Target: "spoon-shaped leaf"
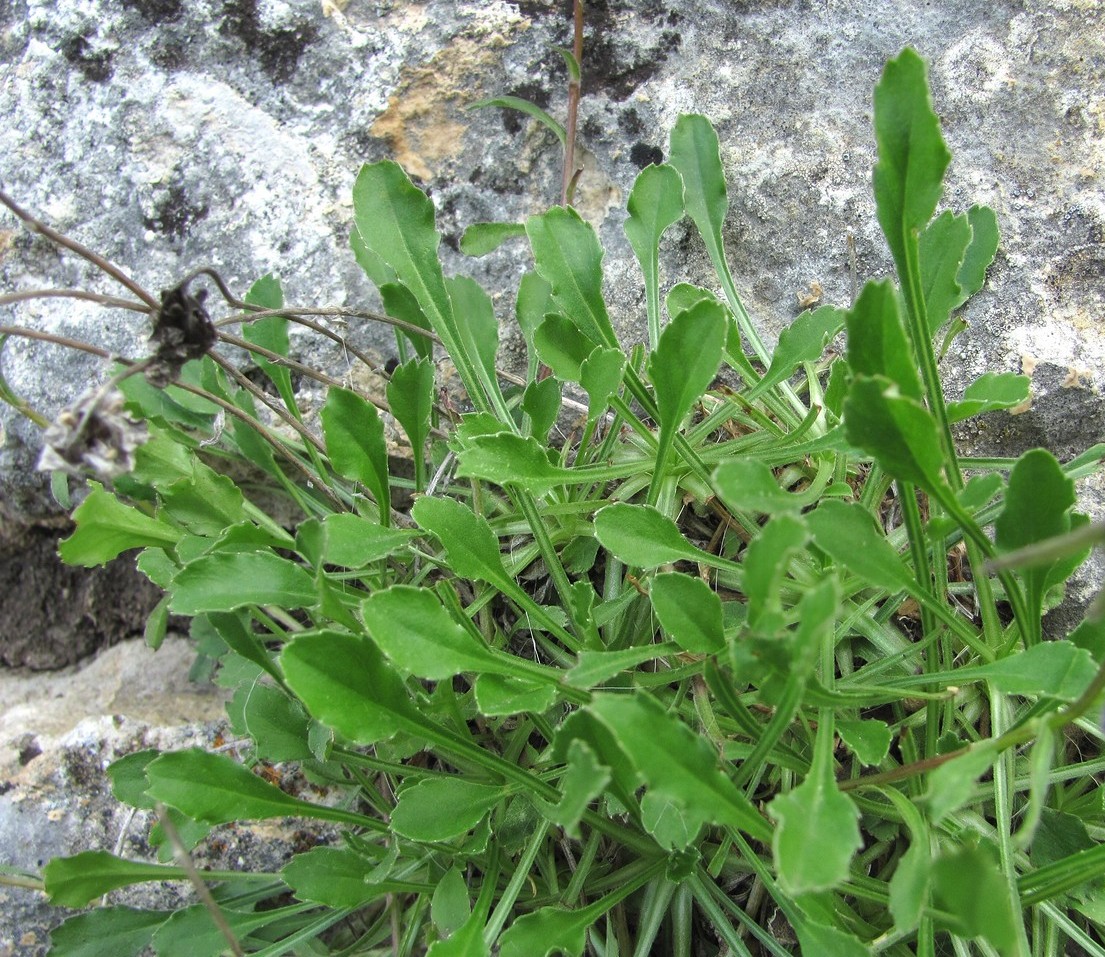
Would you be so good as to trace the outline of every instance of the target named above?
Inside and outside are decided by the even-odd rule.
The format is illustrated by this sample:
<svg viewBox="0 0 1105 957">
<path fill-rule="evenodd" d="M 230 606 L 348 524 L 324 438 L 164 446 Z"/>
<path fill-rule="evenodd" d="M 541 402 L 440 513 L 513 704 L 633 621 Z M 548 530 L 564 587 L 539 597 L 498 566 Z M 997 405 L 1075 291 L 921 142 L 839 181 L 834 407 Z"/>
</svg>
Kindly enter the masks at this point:
<svg viewBox="0 0 1105 957">
<path fill-rule="evenodd" d="M 623 228 L 644 273 L 650 346 L 655 351 L 660 337 L 659 282 L 659 242 L 664 231 L 684 215 L 682 179 L 674 167 L 667 165 L 649 165 L 638 175 L 627 202 L 628 218 Z"/>
<path fill-rule="evenodd" d="M 658 347 L 649 358 L 648 373 L 653 384 L 660 421 L 660 429 L 652 482 L 649 492 L 649 502 L 654 504 L 665 476 L 666 461 L 681 422 L 712 382 L 720 364 L 727 331 L 725 309 L 718 303 L 704 300 L 677 315 L 662 333 Z"/>
<path fill-rule="evenodd" d="M 335 470 L 345 477 L 361 483 L 371 491 L 379 510 L 381 525 L 390 524 L 390 498 L 387 451 L 382 422 L 374 406 L 355 393 L 339 387 L 330 387 L 326 402 L 320 413 L 328 456 Z"/>
<path fill-rule="evenodd" d="M 318 632 L 299 635 L 284 648 L 280 660 L 287 683 L 311 714 L 352 741 L 366 745 L 385 740 L 420 719 L 399 676 L 388 664 L 378 647 L 368 638 L 336 632 Z"/>
<path fill-rule="evenodd" d="M 497 670 L 499 658 L 452 619 L 431 590 L 406 585 L 394 585 L 384 590 L 375 592 L 362 602 L 362 616 L 374 642 L 400 670 L 428 680 L 441 680 L 466 672 Z"/>
<path fill-rule="evenodd" d="M 938 118 L 933 110 L 924 61 L 914 50 L 908 48 L 887 63 L 874 95 L 874 120 L 879 159 L 874 171 L 874 187 L 878 218 L 902 277 L 911 272 L 906 262 L 907 248 L 932 217 L 943 190 L 943 175 L 952 157 L 942 137 Z"/>
<path fill-rule="evenodd" d="M 607 311 L 602 289 L 602 249 L 592 227 L 572 208 L 554 207 L 545 213 L 531 217 L 526 224 L 537 271 L 551 286 L 553 298 L 561 310 L 594 345 L 618 346 Z"/>
</svg>

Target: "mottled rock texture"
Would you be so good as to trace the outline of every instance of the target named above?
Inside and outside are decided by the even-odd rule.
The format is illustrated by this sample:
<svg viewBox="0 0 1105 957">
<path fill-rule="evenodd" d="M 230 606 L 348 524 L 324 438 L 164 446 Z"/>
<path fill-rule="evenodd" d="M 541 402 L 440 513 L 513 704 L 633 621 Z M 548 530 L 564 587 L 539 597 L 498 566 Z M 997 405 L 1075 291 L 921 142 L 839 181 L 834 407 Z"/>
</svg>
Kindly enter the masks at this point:
<svg viewBox="0 0 1105 957">
<path fill-rule="evenodd" d="M 503 362 L 518 361 L 518 339 L 510 329 L 511 293 L 527 257 L 519 244 L 485 260 L 465 263 L 456 251 L 459 234 L 472 221 L 518 219 L 543 208 L 557 197 L 561 163 L 555 138 L 519 114 L 465 109 L 482 96 L 520 94 L 562 116 L 566 98 L 563 65 L 553 45 L 570 42 L 566 2 L 369 2 L 365 0 L 124 0 L 33 0 L 3 5 L 0 24 L 0 178 L 25 204 L 129 269 L 154 292 L 201 264 L 216 264 L 238 291 L 263 272 L 279 272 L 294 303 L 366 305 L 374 300 L 347 251 L 351 185 L 360 162 L 394 156 L 431 192 L 438 207 L 448 269 L 471 271 L 495 291 L 504 327 Z M 718 127 L 733 189 L 726 239 L 740 290 L 769 340 L 798 312 L 798 296 L 819 282 L 825 301 L 847 302 L 852 284 L 847 240 L 854 237 L 859 282 L 889 269 L 871 204 L 871 91 L 886 58 L 911 43 L 931 62 L 935 98 L 954 157 L 946 201 L 959 209 L 983 201 L 998 210 L 1004 244 L 987 289 L 966 310 L 972 326 L 947 362 L 952 392 L 983 370 L 1016 368 L 1022 354 L 1088 371 L 1086 389 L 1101 385 L 1105 209 L 1100 172 L 1105 166 L 1105 14 L 1097 2 L 870 1 L 817 3 L 594 0 L 588 8 L 580 145 L 586 162 L 578 203 L 606 242 L 609 291 L 624 338 L 643 337 L 642 287 L 621 231 L 625 197 L 639 168 L 666 155 L 667 132 L 680 112 L 705 112 Z M 13 342 L 3 366 L 13 386 L 48 414 L 91 374 L 88 361 L 51 346 Z M 5 216 L 0 277 L 6 286 L 105 285 L 92 269 L 17 230 Z M 133 353 L 141 348 L 142 319 L 83 305 L 50 302 L 17 309 L 18 321 Z M 30 474 L 36 430 L 5 412 L 6 440 L 0 452 L 0 485 L 9 514 L 44 510 L 43 484 Z M 666 240 L 666 279 L 711 280 L 698 237 L 678 226 Z M 387 351 L 390 332 L 364 327 L 353 332 Z M 1063 421 L 1047 427 L 1061 446 Z"/>
</svg>

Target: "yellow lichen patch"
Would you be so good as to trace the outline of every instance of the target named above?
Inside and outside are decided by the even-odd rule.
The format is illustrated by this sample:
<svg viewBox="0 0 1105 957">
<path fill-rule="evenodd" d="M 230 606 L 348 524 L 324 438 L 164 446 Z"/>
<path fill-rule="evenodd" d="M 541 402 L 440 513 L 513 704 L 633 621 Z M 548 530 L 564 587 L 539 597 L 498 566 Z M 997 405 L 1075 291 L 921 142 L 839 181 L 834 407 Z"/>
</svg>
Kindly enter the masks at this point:
<svg viewBox="0 0 1105 957">
<path fill-rule="evenodd" d="M 449 160 L 460 154 L 468 125 L 462 113 L 465 106 L 485 95 L 482 88 L 488 78 L 497 75 L 498 50 L 512 42 L 507 31 L 525 25 L 519 20 L 496 24 L 476 23 L 469 32 L 458 37 L 440 51 L 426 64 L 405 69 L 386 109 L 373 124 L 372 133 L 388 141 L 391 155 L 413 176 L 429 180 Z"/>
</svg>

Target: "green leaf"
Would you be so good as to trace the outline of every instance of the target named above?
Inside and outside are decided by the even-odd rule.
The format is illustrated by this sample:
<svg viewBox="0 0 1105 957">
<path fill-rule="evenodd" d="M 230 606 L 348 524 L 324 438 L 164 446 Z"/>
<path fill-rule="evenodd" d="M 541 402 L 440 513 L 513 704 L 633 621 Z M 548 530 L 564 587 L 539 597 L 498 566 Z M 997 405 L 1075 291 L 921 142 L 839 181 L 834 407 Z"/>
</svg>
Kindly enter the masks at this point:
<svg viewBox="0 0 1105 957">
<path fill-rule="evenodd" d="M 611 770 L 599 761 L 594 751 L 584 739 L 576 738 L 569 744 L 567 754 L 567 767 L 559 782 L 561 797 L 556 805 L 541 803 L 542 812 L 574 839 L 580 839 L 579 822 L 590 803 L 602 794 L 611 779 Z"/>
<path fill-rule="evenodd" d="M 195 748 L 163 754 L 146 766 L 149 796 L 179 810 L 190 818 L 207 823 L 220 824 L 243 820 L 258 820 L 289 816 L 296 816 L 348 822 L 351 816 L 339 810 L 293 798 L 227 756 Z"/>
<path fill-rule="evenodd" d="M 334 469 L 343 476 L 360 483 L 371 491 L 379 509 L 381 525 L 390 525 L 390 496 L 386 442 L 382 422 L 374 406 L 356 393 L 339 387 L 332 387 L 328 390 L 326 402 L 320 413 L 328 456 Z"/>
<path fill-rule="evenodd" d="M 413 455 L 417 461 L 421 461 L 424 453 L 425 443 L 429 433 L 434 396 L 434 365 L 429 359 L 417 358 L 395 367 L 386 388 L 386 395 L 390 411 L 403 429 L 410 443 Z"/>
<path fill-rule="evenodd" d="M 579 382 L 588 395 L 588 421 L 593 421 L 603 414 L 612 396 L 616 395 L 621 385 L 626 365 L 626 357 L 619 349 L 600 347 L 596 347 L 583 362 L 580 368 Z"/>
<path fill-rule="evenodd" d="M 803 363 L 814 362 L 821 358 L 828 344 L 845 326 L 846 311 L 827 304 L 815 310 L 803 312 L 781 332 L 768 369 L 763 378 L 743 395 L 751 401 L 792 376 Z"/>
<path fill-rule="evenodd" d="M 325 517 L 322 524 L 324 531 L 323 558 L 326 563 L 349 568 L 361 568 L 371 563 L 406 550 L 408 543 L 417 535 L 412 530 L 387 528 L 352 513 L 331 513 Z"/>
<path fill-rule="evenodd" d="M 566 133 L 563 126 L 544 110 L 535 104 L 520 97 L 504 95 L 480 100 L 470 105 L 468 109 L 474 109 L 494 107 L 516 110 L 522 112 L 536 120 L 556 135 L 563 148 L 566 142 Z"/>
<path fill-rule="evenodd" d="M 531 361 L 535 361 L 534 333 L 537 328 L 552 308 L 551 301 L 551 288 L 547 282 L 534 272 L 528 271 L 522 275 L 519 285 L 515 310 L 515 316 L 524 338 Z"/>
<path fill-rule="evenodd" d="M 549 906 L 517 918 L 499 939 L 499 957 L 548 957 L 555 952 L 570 957 L 580 957 L 585 946 L 587 930 L 595 920 L 595 916 L 590 908 L 573 911 L 561 907 Z"/>
<path fill-rule="evenodd" d="M 897 291 L 889 279 L 879 282 L 867 282 L 846 318 L 848 343 L 847 358 L 850 369 L 858 376 L 882 376 L 894 383 L 900 393 L 915 399 L 920 399 L 922 392 L 916 361 L 899 312 Z"/>
<path fill-rule="evenodd" d="M 1017 952 L 1019 915 L 1014 914 L 1007 885 L 994 854 L 987 845 L 965 846 L 939 858 L 933 863 L 932 875 L 934 903 L 955 920 L 949 929 L 962 937 L 983 937 L 1004 955 Z"/>
<path fill-rule="evenodd" d="M 552 377 L 531 381 L 523 393 L 522 408 L 530 420 L 531 433 L 533 437 L 543 444 L 547 441 L 548 433 L 556 422 L 561 406 L 561 390 L 559 381 Z"/>
<path fill-rule="evenodd" d="M 287 328 L 288 320 L 280 316 L 270 316 L 243 323 L 241 334 L 244 340 L 282 356 L 288 356 L 289 344 Z M 278 309 L 284 307 L 284 296 L 279 280 L 270 274 L 257 279 L 245 296 L 246 303 L 266 309 Z M 294 412 L 297 408 L 290 370 L 284 366 L 256 353 L 253 358 L 273 383 L 288 408 Z"/>
<path fill-rule="evenodd" d="M 468 256 L 479 257 L 492 252 L 509 239 L 526 235 L 525 225 L 520 223 L 484 222 L 486 223 L 474 223 L 466 227 L 460 239 L 460 251 Z"/>
<path fill-rule="evenodd" d="M 653 384 L 660 421 L 660 428 L 650 496 L 651 503 L 663 480 L 667 456 L 681 422 L 712 382 L 720 365 L 727 332 L 726 314 L 722 305 L 706 300 L 675 316 L 663 332 L 658 345 L 648 360 L 648 374 Z"/>
<path fill-rule="evenodd" d="M 164 513 L 195 534 L 214 537 L 219 535 L 226 527 L 240 521 L 244 514 L 244 498 L 237 486 L 228 476 L 221 475 L 199 462 L 193 462 L 190 476 L 158 487 L 163 504 Z"/>
<path fill-rule="evenodd" d="M 175 576 L 171 584 L 172 610 L 175 614 L 194 615 L 204 612 L 230 611 L 251 604 L 272 604 L 287 608 L 299 608 L 313 604 L 317 599 L 315 585 L 310 575 L 299 565 L 266 551 L 205 554 L 189 563 Z"/>
<path fill-rule="evenodd" d="M 705 116 L 691 114 L 680 116 L 670 135 L 670 162 L 680 174 L 684 185 L 684 201 L 686 212 L 692 219 L 706 244 L 712 259 L 722 251 L 722 230 L 728 207 L 728 200 L 717 134 Z"/>
<path fill-rule="evenodd" d="M 932 107 L 925 64 L 914 50 L 908 48 L 887 63 L 874 93 L 874 124 L 879 158 L 874 173 L 874 188 L 879 222 L 893 254 L 900 276 L 910 272 L 906 265 L 907 247 L 931 218 L 942 193 L 944 173 L 952 157 L 942 138 L 939 121 Z"/>
<path fill-rule="evenodd" d="M 153 948 L 158 957 L 222 957 L 226 952 L 227 939 L 212 920 L 209 910 L 201 903 L 177 910 L 158 930 L 154 935 Z M 223 917 L 235 937 L 242 940 L 254 932 L 279 921 L 282 916 L 280 910 L 236 911 L 224 906 L 220 908 Z"/>
<path fill-rule="evenodd" d="M 465 442 L 464 446 L 457 454 L 458 462 L 457 477 L 473 477 L 493 482 L 504 487 L 513 486 L 535 494 L 566 483 L 578 483 L 582 478 L 576 470 L 560 468 L 550 462 L 548 448 L 532 436 L 522 437 L 505 431 L 492 435 L 480 436 Z"/>
<path fill-rule="evenodd" d="M 313 756 L 307 741 L 310 718 L 300 703 L 276 687 L 256 682 L 240 684 L 227 707 L 235 734 L 246 735 L 253 739 L 258 755 L 270 762 L 310 760 Z"/>
<path fill-rule="evenodd" d="M 871 957 L 871 950 L 853 935 L 831 926 L 815 921 L 804 920 L 799 922 L 796 928 L 801 955 L 824 955 L 834 957 Z"/>
<path fill-rule="evenodd" d="M 399 792 L 397 804 L 390 817 L 391 828 L 397 833 L 412 840 L 426 842 L 445 841 L 464 833 L 477 825 L 506 795 L 502 787 L 475 783 L 454 775 L 436 775 L 424 778 Z"/>
<path fill-rule="evenodd" d="M 559 313 L 551 313 L 537 326 L 534 333 L 533 344 L 541 361 L 551 369 L 557 377 L 565 381 L 580 382 L 583 364 L 595 350 L 604 347 L 598 346 L 578 328 L 575 323 Z"/>
<path fill-rule="evenodd" d="M 660 645 L 652 644 L 644 646 L 611 651 L 595 650 L 584 650 L 578 655 L 577 662 L 567 673 L 566 682 L 573 687 L 585 689 L 593 687 L 646 661 L 650 661 L 676 650 L 677 646 L 673 642 Z"/>
<path fill-rule="evenodd" d="M 655 388 L 662 429 L 674 430 L 708 387 L 717 373 L 726 334 L 725 310 L 720 304 L 706 300 L 699 303 L 675 317 L 663 332 L 658 347 L 649 359 L 648 372 Z"/>
<path fill-rule="evenodd" d="M 991 768 L 997 756 L 997 751 L 987 743 L 973 747 L 962 755 L 947 761 L 930 773 L 925 798 L 930 823 L 934 826 L 939 824 L 945 817 L 961 807 L 973 798 L 978 779 Z"/>
<path fill-rule="evenodd" d="M 186 878 L 181 868 L 126 860 L 104 851 L 86 851 L 73 856 L 52 858 L 43 869 L 45 890 L 52 904 L 75 908 L 87 906 L 91 901 L 113 890 L 134 884 L 153 881 L 182 880 Z"/>
<path fill-rule="evenodd" d="M 986 206 L 974 205 L 968 210 L 967 217 L 972 230 L 971 240 L 962 262 L 957 279 L 961 287 L 961 304 L 981 289 L 985 281 L 986 272 L 995 257 L 999 244 L 999 231 L 995 211 Z"/>
<path fill-rule="evenodd" d="M 348 848 L 318 847 L 295 856 L 281 870 L 280 875 L 286 884 L 294 890 L 299 900 L 315 902 L 337 908 L 356 907 L 383 895 L 387 890 L 367 882 L 373 863 L 357 852 Z"/>
<path fill-rule="evenodd" d="M 945 211 L 928 225 L 920 235 L 918 244 L 922 290 L 926 307 L 930 334 L 934 335 L 949 319 L 952 311 L 967 299 L 957 279 L 973 234 L 967 215 Z"/>
<path fill-rule="evenodd" d="M 88 567 L 104 564 L 128 549 L 154 546 L 172 547 L 182 536 L 181 530 L 158 518 L 151 518 L 137 509 L 125 505 L 98 483 L 89 481 L 90 493 L 72 515 L 78 527 L 71 535 L 59 543 L 59 554 L 66 563 Z"/>
<path fill-rule="evenodd" d="M 733 509 L 769 514 L 799 511 L 810 503 L 803 495 L 788 492 L 780 487 L 771 469 L 760 460 L 749 458 L 733 458 L 721 463 L 714 472 L 712 477 L 715 488 L 727 506 Z"/>
<path fill-rule="evenodd" d="M 172 911 L 138 910 L 128 907 L 100 907 L 89 912 L 71 917 L 50 932 L 51 957 L 136 957 L 146 951 L 156 929 L 168 919 Z"/>
<path fill-rule="evenodd" d="M 495 401 L 502 402 L 496 381 L 488 378 L 478 362 L 480 350 L 472 338 L 472 329 L 456 317 L 438 256 L 440 236 L 436 229 L 433 204 L 424 193 L 416 188 L 399 165 L 390 160 L 362 166 L 353 191 L 354 212 L 356 227 L 366 246 L 395 273 L 400 283 L 408 289 L 451 357 L 471 400 L 479 411 L 490 411 Z"/>
<path fill-rule="evenodd" d="M 667 165 L 649 165 L 638 174 L 627 203 L 628 217 L 624 226 L 625 233 L 641 267 L 644 276 L 651 348 L 655 349 L 659 338 L 659 244 L 663 232 L 684 216 L 682 179 L 674 167 Z"/>
<path fill-rule="evenodd" d="M 385 740 L 419 719 L 400 677 L 389 667 L 376 645 L 367 638 L 335 632 L 318 632 L 298 636 L 283 649 L 280 660 L 288 685 L 303 702 L 311 714 L 351 740 L 362 744 L 370 744 Z"/>
<path fill-rule="evenodd" d="M 463 872 L 459 867 L 453 865 L 438 882 L 431 899 L 431 919 L 438 933 L 443 937 L 447 937 L 458 931 L 469 918 L 471 911 L 471 903 Z"/>
<path fill-rule="evenodd" d="M 220 639 L 237 654 L 256 665 L 278 681 L 282 680 L 282 676 L 265 646 L 263 638 L 252 630 L 248 623 L 244 622 L 240 614 L 224 613 L 210 613 L 205 616 L 205 620 L 215 631 Z"/>
<path fill-rule="evenodd" d="M 541 713 L 549 709 L 557 699 L 557 690 L 554 684 L 529 680 L 522 677 L 492 673 L 482 673 L 476 679 L 474 692 L 477 708 L 481 714 L 488 717 L 507 716 L 527 712 Z"/>
<path fill-rule="evenodd" d="M 484 939 L 484 932 L 486 921 L 486 911 L 482 912 L 478 909 L 473 911 L 462 927 L 447 939 L 434 942 L 427 951 L 426 957 L 490 957 L 490 946 Z"/>
<path fill-rule="evenodd" d="M 721 600 L 713 589 L 699 578 L 673 572 L 655 575 L 650 587 L 650 599 L 661 625 L 674 641 L 688 652 L 710 654 L 722 651 L 725 646 Z"/>
<path fill-rule="evenodd" d="M 888 755 L 892 737 L 889 727 L 885 722 L 875 719 L 849 721 L 838 719 L 835 723 L 836 730 L 842 740 L 862 764 L 869 766 L 877 766 Z"/>
<path fill-rule="evenodd" d="M 160 599 L 148 616 L 144 629 L 144 640 L 146 645 L 153 650 L 159 650 L 167 634 L 169 611 L 169 600 L 167 596 Z"/>
<path fill-rule="evenodd" d="M 829 500 L 821 503 L 818 508 L 805 516 L 816 545 L 838 564 L 873 585 L 889 592 L 906 591 L 911 592 L 916 589 L 916 581 L 912 573 L 880 531 L 872 515 L 860 504 Z"/>
<path fill-rule="evenodd" d="M 774 799 L 769 806 L 769 812 L 779 823 L 774 832 L 772 845 L 776 865 L 783 887 L 791 894 L 828 890 L 847 880 L 851 859 L 863 843 L 858 824 L 859 811 L 851 799 L 837 788 L 831 760 L 815 760 L 810 772 L 800 786 Z"/>
<path fill-rule="evenodd" d="M 951 495 L 943 475 L 943 456 L 938 427 L 931 413 L 918 401 L 901 394 L 897 386 L 883 376 L 856 376 L 844 404 L 845 428 L 848 442 L 872 455 L 893 478 L 911 483 L 940 498 L 946 499 Z"/>
<path fill-rule="evenodd" d="M 432 330 L 432 326 L 414 295 L 404 286 L 393 280 L 377 286 L 387 315 L 418 329 Z M 424 335 L 404 328 L 401 333 L 412 344 L 418 357 L 432 361 L 433 357 L 433 341 Z"/>
<path fill-rule="evenodd" d="M 748 547 L 744 561 L 745 575 L 744 590 L 748 596 L 748 622 L 751 627 L 760 626 L 773 631 L 780 623 L 778 616 L 782 606 L 780 588 L 793 556 L 803 549 L 811 536 L 805 522 L 797 516 L 783 514 L 773 517 Z"/>
<path fill-rule="evenodd" d="M 465 275 L 446 278 L 446 286 L 452 303 L 454 316 L 469 354 L 478 361 L 483 381 L 497 389 L 495 364 L 499 339 L 499 328 L 491 298 L 478 283 Z"/>
<path fill-rule="evenodd" d="M 1093 679 L 1097 671 L 1097 666 L 1090 652 L 1067 641 L 1049 641 L 1010 655 L 994 663 L 958 668 L 948 676 L 957 685 L 968 681 L 989 680 L 997 690 L 1010 694 L 1053 697 L 1065 701 L 1075 701 Z"/>
<path fill-rule="evenodd" d="M 449 566 L 456 575 L 467 579 L 485 581 L 502 587 L 503 583 L 512 581 L 504 569 L 499 541 L 486 520 L 455 499 L 425 496 L 418 499 L 411 510 L 411 515 L 418 524 L 437 538 L 445 548 Z"/>
<path fill-rule="evenodd" d="M 595 535 L 604 547 L 629 566 L 646 569 L 683 559 L 697 561 L 704 553 L 692 545 L 683 537 L 676 524 L 652 506 L 616 503 L 597 510 L 594 519 Z"/>
<path fill-rule="evenodd" d="M 899 860 L 889 883 L 889 910 L 894 919 L 896 930 L 910 930 L 916 927 L 927 900 L 931 879 L 932 861 L 927 835 L 919 841 L 915 835 L 909 847 Z"/>
<path fill-rule="evenodd" d="M 1001 552 L 1011 552 L 1064 534 L 1071 529 L 1070 511 L 1076 500 L 1073 481 L 1066 476 L 1055 457 L 1043 449 L 1033 449 L 1020 457 L 1010 473 L 1003 510 L 994 523 L 996 545 Z M 1030 615 L 1035 621 L 1042 612 L 1044 594 L 1051 581 L 1052 572 L 1062 563 L 1057 559 L 1051 562 L 1020 568 L 1016 571 L 1025 583 Z"/>
<path fill-rule="evenodd" d="M 1009 372 L 1001 373 L 990 372 L 984 374 L 966 387 L 962 400 L 948 403 L 947 412 L 949 421 L 954 423 L 978 414 L 998 410 L 1012 408 L 1029 400 L 1030 382 L 1029 377 Z"/>
<path fill-rule="evenodd" d="M 665 299 L 665 307 L 670 317 L 673 317 L 702 301 L 707 300 L 717 302 L 721 302 L 711 291 L 689 283 L 677 283 L 669 291 Z"/>
<path fill-rule="evenodd" d="M 394 585 L 386 589 L 375 592 L 362 602 L 361 613 L 373 641 L 400 670 L 428 680 L 442 680 L 466 672 L 478 672 L 486 670 L 502 670 L 505 666 L 496 655 L 452 619 L 431 590 L 407 585 Z"/>
<path fill-rule="evenodd" d="M 771 829 L 747 799 L 717 767 L 717 752 L 708 741 L 670 714 L 652 696 L 641 694 L 634 696 L 598 692 L 585 710 L 604 725 L 630 760 L 636 772 L 658 799 L 669 800 L 681 807 L 688 821 L 720 824 L 742 829 L 758 840 L 769 839 Z"/>
<path fill-rule="evenodd" d="M 562 314 L 570 318 L 582 334 L 596 345 L 617 347 L 618 343 L 606 309 L 602 288 L 602 249 L 592 228 L 573 208 L 553 207 L 545 213 L 531 217 L 525 225 L 534 255 L 536 271 L 550 284 L 553 298 Z"/>
</svg>

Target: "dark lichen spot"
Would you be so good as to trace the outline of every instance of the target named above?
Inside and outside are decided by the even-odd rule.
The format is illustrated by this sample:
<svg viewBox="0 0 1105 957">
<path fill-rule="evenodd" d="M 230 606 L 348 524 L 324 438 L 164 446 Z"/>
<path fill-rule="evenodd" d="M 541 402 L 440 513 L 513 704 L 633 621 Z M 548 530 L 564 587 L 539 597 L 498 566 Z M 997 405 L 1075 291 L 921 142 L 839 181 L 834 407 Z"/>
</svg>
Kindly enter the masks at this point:
<svg viewBox="0 0 1105 957">
<path fill-rule="evenodd" d="M 147 228 L 179 240 L 184 239 L 193 225 L 206 217 L 209 208 L 206 204 L 189 202 L 186 192 L 181 182 L 175 181 L 169 185 L 165 195 L 156 203 L 153 216 L 144 217 L 144 223 Z"/>
<path fill-rule="evenodd" d="M 663 161 L 663 155 L 662 150 L 658 147 L 638 142 L 634 144 L 630 151 L 630 159 L 640 170 L 651 164 L 655 164 L 660 165 Z"/>
<path fill-rule="evenodd" d="M 158 36 L 149 53 L 150 59 L 156 65 L 167 71 L 174 71 L 183 67 L 187 61 L 188 55 L 187 44 L 185 40 L 166 36 Z"/>
<path fill-rule="evenodd" d="M 603 34 L 598 35 L 590 44 L 583 63 L 583 90 L 591 92 L 603 92 L 616 101 L 623 101 L 629 98 L 638 87 L 658 73 L 670 55 L 681 46 L 681 37 L 678 33 L 667 31 L 662 34 L 659 42 L 646 50 L 639 51 L 637 56 L 631 56 L 623 39 Z"/>
<path fill-rule="evenodd" d="M 274 84 L 285 83 L 293 77 L 303 51 L 318 37 L 317 28 L 312 24 L 303 22 L 293 27 L 270 30 L 264 30 L 258 11 L 256 0 L 233 0 L 224 6 L 223 22 L 219 28 L 220 33 L 238 38 L 250 53 L 256 56 L 262 69 Z"/>
<path fill-rule="evenodd" d="M 620 130 L 628 136 L 637 136 L 644 132 L 645 126 L 638 113 L 635 109 L 630 108 L 621 113 L 618 118 L 618 125 Z"/>
<path fill-rule="evenodd" d="M 527 101 L 543 109 L 548 107 L 550 100 L 549 91 L 537 83 L 531 83 L 518 86 L 509 91 L 508 95 Z M 501 109 L 504 130 L 509 134 L 514 135 L 520 132 L 528 118 L 525 114 L 520 111 L 510 108 Z"/>
<path fill-rule="evenodd" d="M 181 16 L 184 6 L 183 0 L 122 0 L 122 6 L 127 9 L 136 10 L 143 18 L 152 23 L 163 23 L 175 21 Z"/>
<path fill-rule="evenodd" d="M 91 82 L 104 82 L 112 76 L 113 70 L 112 60 L 113 54 L 107 50 L 94 51 L 88 39 L 79 35 L 74 35 L 64 42 L 60 49 L 66 60 L 80 71 Z"/>
</svg>

